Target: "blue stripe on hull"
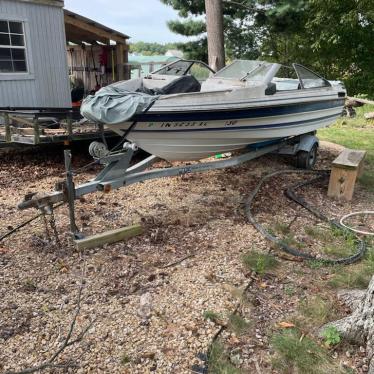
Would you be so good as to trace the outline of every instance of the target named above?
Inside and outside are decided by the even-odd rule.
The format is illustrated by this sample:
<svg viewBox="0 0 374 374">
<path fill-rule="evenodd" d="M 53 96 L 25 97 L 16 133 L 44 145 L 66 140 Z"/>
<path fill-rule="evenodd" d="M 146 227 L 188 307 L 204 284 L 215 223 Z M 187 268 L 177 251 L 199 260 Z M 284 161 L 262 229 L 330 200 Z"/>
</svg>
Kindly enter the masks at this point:
<svg viewBox="0 0 374 374">
<path fill-rule="evenodd" d="M 175 113 L 171 112 L 160 112 L 162 113 L 150 112 L 136 116 L 134 119 L 139 122 L 167 122 L 190 121 L 207 121 L 218 120 L 241 119 L 264 117 L 268 117 L 301 113 L 343 107 L 345 99 L 336 99 L 332 100 L 325 100 L 320 102 L 291 104 L 290 105 L 270 106 L 259 108 L 231 109 L 227 110 L 205 111 L 195 111 L 179 112 Z"/>
<path fill-rule="evenodd" d="M 239 131 L 243 130 L 264 129 L 269 129 L 290 126 L 305 124 L 325 120 L 336 118 L 338 117 L 337 113 L 329 116 L 320 117 L 313 119 L 298 121 L 283 123 L 276 124 L 258 125 L 244 126 L 228 127 L 206 128 L 177 129 L 179 128 L 173 129 L 153 129 L 151 128 L 147 130 L 141 130 L 136 128 L 131 132 L 135 133 L 137 132 L 140 133 L 169 132 L 183 132 L 220 131 Z M 124 133 L 127 129 L 121 129 Z"/>
</svg>

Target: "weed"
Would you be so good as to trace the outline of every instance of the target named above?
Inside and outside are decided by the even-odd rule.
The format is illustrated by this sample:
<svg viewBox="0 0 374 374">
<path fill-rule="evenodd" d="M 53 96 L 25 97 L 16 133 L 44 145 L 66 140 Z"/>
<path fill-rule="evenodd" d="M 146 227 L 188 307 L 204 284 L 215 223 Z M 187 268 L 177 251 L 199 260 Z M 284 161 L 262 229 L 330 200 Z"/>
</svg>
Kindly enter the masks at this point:
<svg viewBox="0 0 374 374">
<path fill-rule="evenodd" d="M 365 256 L 361 262 L 357 264 L 353 265 L 349 267 L 335 267 L 334 272 L 334 276 L 329 283 L 331 287 L 338 288 L 361 288 L 363 289 L 367 287 L 374 272 L 374 252 L 370 241 L 367 245 L 367 252 Z"/>
<path fill-rule="evenodd" d="M 305 247 L 305 244 L 301 243 L 294 238 L 293 234 L 289 233 L 291 234 L 286 235 L 282 240 L 281 238 L 281 242 L 286 245 L 289 246 L 293 247 L 298 248 L 300 249 Z"/>
<path fill-rule="evenodd" d="M 131 360 L 129 356 L 125 354 L 124 353 L 121 357 L 120 361 L 121 365 L 125 365 L 131 362 Z"/>
<path fill-rule="evenodd" d="M 246 267 L 260 275 L 264 275 L 267 272 L 277 267 L 279 263 L 274 256 L 267 254 L 253 251 L 248 253 L 243 256 L 243 262 Z"/>
<path fill-rule="evenodd" d="M 26 279 L 24 284 L 23 286 L 23 290 L 29 292 L 35 292 L 37 290 L 37 286 L 34 280 L 30 279 Z"/>
<path fill-rule="evenodd" d="M 276 353 L 276 356 L 273 360 L 273 366 L 282 373 L 294 373 L 323 374 L 329 372 L 333 372 L 337 373 L 340 371 L 334 371 L 333 365 L 330 361 L 326 351 L 309 337 L 301 335 L 299 331 L 295 329 L 288 329 L 290 330 L 285 330 L 273 336 L 272 341 L 272 345 Z"/>
<path fill-rule="evenodd" d="M 230 329 L 234 331 L 237 335 L 240 335 L 244 333 L 249 330 L 250 325 L 251 324 L 239 315 L 237 314 L 231 314 L 229 317 L 229 323 L 228 325 Z"/>
<path fill-rule="evenodd" d="M 290 233 L 290 229 L 288 225 L 284 223 L 278 222 L 274 225 L 274 231 L 281 233 L 285 235 L 289 234 Z"/>
<path fill-rule="evenodd" d="M 336 345 L 340 343 L 341 342 L 341 338 L 340 334 L 335 326 L 328 326 L 323 330 L 322 335 L 324 338 L 324 342 L 327 347 L 331 347 Z"/>
<path fill-rule="evenodd" d="M 334 318 L 336 312 L 331 302 L 325 300 L 318 296 L 315 296 L 301 301 L 298 308 L 300 316 L 303 320 L 304 325 L 309 325 L 313 326 L 317 325 L 320 326 Z"/>
<path fill-rule="evenodd" d="M 312 269 L 319 269 L 325 266 L 325 263 L 322 261 L 315 259 L 311 260 L 306 261 L 307 266 Z"/>
<path fill-rule="evenodd" d="M 240 372 L 229 360 L 229 356 L 225 351 L 224 347 L 221 342 L 217 341 L 211 345 L 208 354 L 208 368 L 210 373 L 217 374 L 239 374 Z"/>
<path fill-rule="evenodd" d="M 284 287 L 284 291 L 287 296 L 293 296 L 296 292 L 295 288 L 291 285 L 288 285 Z"/>
<path fill-rule="evenodd" d="M 206 310 L 205 312 L 204 310 L 203 316 L 205 320 L 210 320 L 214 322 L 221 318 L 219 314 L 214 312 L 210 310 Z"/>
</svg>

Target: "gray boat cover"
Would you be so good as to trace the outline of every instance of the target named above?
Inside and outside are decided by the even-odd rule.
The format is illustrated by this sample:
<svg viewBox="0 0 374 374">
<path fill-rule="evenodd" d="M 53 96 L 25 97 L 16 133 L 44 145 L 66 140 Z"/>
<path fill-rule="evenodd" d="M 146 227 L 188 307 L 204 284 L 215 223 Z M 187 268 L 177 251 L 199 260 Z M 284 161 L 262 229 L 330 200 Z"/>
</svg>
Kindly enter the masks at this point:
<svg viewBox="0 0 374 374">
<path fill-rule="evenodd" d="M 118 82 L 100 89 L 96 94 L 87 96 L 83 101 L 81 107 L 81 114 L 86 118 L 97 123 L 112 124 L 117 124 L 131 119 L 134 115 L 139 114 L 152 104 L 159 97 L 154 95 L 143 86 L 142 79 L 126 81 Z"/>
<path fill-rule="evenodd" d="M 152 103 L 158 99 L 160 95 L 168 95 L 178 93 L 199 92 L 201 87 L 200 83 L 192 76 L 181 76 L 171 82 L 163 87 L 159 88 L 149 89 L 144 86 L 142 78 L 118 82 L 105 87 L 99 90 L 95 95 L 91 95 L 84 99 L 81 106 L 81 114 L 86 118 L 95 122 L 107 124 L 116 124 L 128 121 L 132 117 L 145 111 Z"/>
</svg>

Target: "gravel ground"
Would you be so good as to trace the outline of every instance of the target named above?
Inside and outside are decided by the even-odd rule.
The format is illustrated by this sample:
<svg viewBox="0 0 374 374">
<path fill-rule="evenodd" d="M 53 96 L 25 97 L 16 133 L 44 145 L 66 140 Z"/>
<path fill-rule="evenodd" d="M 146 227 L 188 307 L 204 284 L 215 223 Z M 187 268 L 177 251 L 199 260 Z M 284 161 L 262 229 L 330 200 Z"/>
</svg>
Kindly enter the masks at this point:
<svg viewBox="0 0 374 374">
<path fill-rule="evenodd" d="M 83 281 L 81 308 L 74 331 L 74 337 L 94 319 L 94 323 L 81 342 L 67 348 L 59 358 L 58 363 L 77 363 L 80 368 L 48 369 L 52 372 L 90 373 L 190 373 L 193 365 L 204 366 L 198 355 L 206 352 L 220 326 L 202 317 L 207 309 L 227 316 L 238 306 L 238 292 L 251 282 L 247 292 L 249 304 L 241 306 L 241 313 L 255 323 L 244 337 L 225 330 L 222 335 L 230 349 L 240 349 L 239 364 L 244 372 L 271 373 L 269 335 L 277 322 L 286 320 L 297 307 L 300 298 L 319 292 L 334 299 L 334 292 L 320 288 L 320 279 L 327 275 L 322 269 L 317 273 L 300 262 L 287 261 L 283 255 L 266 242 L 246 220 L 242 202 L 264 173 L 290 167 L 284 159 L 266 156 L 239 167 L 186 176 L 149 181 L 107 194 L 91 194 L 77 202 L 78 225 L 88 234 L 140 222 L 145 226 L 145 234 L 127 241 L 81 252 L 76 251 L 68 236 L 68 213 L 65 206 L 55 212 L 57 226 L 62 244 L 61 248 L 47 237 L 43 220 L 39 219 L 0 244 L 0 370 L 4 372 L 34 366 L 49 359 L 61 344 L 67 333 L 75 312 L 80 285 Z M 34 215 L 35 211 L 17 212 L 16 205 L 28 191 L 51 191 L 63 169 L 61 149 L 0 156 L 0 234 Z M 289 176 L 271 182 L 264 187 L 255 209 L 261 222 L 291 222 L 296 214 L 300 215 L 293 225 L 295 231 L 313 222 L 313 218 L 283 196 L 281 188 L 301 178 Z M 359 187 L 351 204 L 338 202 L 326 198 L 326 185 L 317 185 L 302 193 L 330 217 L 374 206 L 373 196 Z M 281 270 L 260 280 L 245 269 L 241 259 L 243 254 L 253 249 L 272 252 L 281 257 Z M 327 167 L 339 151 L 337 147 L 324 143 L 318 167 Z M 362 361 L 362 355 L 354 353 L 349 358 L 339 358 L 353 367 Z M 78 167 L 88 162 L 88 157 L 79 152 L 74 159 L 74 166 Z M 292 296 L 286 295 L 284 289 L 292 283 L 298 291 Z M 94 172 L 86 172 L 76 179 L 81 182 L 94 176 Z M 342 316 L 350 312 L 340 306 Z"/>
</svg>

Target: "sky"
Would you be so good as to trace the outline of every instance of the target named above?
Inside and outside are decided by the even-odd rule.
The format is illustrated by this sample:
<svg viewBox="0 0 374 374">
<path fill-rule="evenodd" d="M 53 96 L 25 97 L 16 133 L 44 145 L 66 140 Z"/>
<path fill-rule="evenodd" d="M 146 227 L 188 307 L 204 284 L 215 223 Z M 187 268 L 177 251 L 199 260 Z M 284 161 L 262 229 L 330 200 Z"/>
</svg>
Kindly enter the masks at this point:
<svg viewBox="0 0 374 374">
<path fill-rule="evenodd" d="M 81 15 L 92 19 L 107 26 L 123 33 L 131 37 L 130 42 L 142 41 L 164 43 L 170 42 L 185 41 L 185 37 L 172 33 L 166 25 L 166 21 L 178 18 L 177 12 L 172 8 L 163 4 L 158 0 L 65 0 L 65 8 Z"/>
</svg>

